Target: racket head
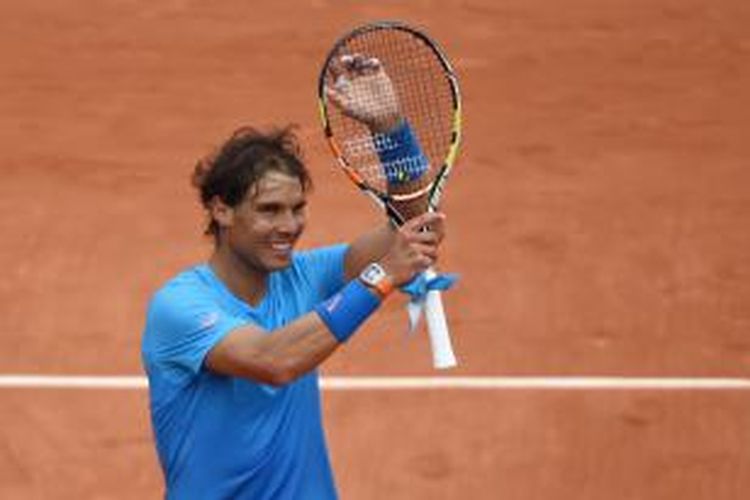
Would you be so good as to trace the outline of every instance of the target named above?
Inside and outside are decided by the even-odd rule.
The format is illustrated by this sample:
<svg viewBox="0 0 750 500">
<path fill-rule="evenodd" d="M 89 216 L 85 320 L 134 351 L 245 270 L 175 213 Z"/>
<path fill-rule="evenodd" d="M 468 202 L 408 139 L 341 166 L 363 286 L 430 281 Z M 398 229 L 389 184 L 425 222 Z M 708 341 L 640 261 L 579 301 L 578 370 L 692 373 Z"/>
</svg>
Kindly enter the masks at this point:
<svg viewBox="0 0 750 500">
<path fill-rule="evenodd" d="M 397 21 L 382 21 L 357 27 L 337 40 L 327 56 L 319 76 L 318 89 L 320 113 L 326 138 L 339 164 L 352 181 L 362 189 L 370 192 L 392 212 L 393 205 L 422 197 L 428 201 L 430 210 L 437 207 L 445 180 L 454 164 L 461 136 L 461 103 L 457 76 L 445 54 L 435 41 L 421 30 Z M 336 85 L 341 73 L 340 62 L 343 57 L 351 57 L 356 55 L 376 58 L 389 78 L 399 102 L 401 115 L 409 124 L 427 162 L 427 171 L 420 175 L 420 181 L 394 189 L 385 173 L 378 152 L 389 144 L 376 134 L 372 134 L 368 126 L 344 113 L 327 95 L 327 89 Z"/>
</svg>

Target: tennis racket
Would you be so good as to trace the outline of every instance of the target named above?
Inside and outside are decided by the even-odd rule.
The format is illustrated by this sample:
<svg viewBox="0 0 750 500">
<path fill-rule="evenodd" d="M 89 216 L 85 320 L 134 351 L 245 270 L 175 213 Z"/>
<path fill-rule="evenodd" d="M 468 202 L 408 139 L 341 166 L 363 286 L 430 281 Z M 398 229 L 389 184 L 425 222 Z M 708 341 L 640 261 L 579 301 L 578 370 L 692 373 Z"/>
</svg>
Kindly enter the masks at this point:
<svg viewBox="0 0 750 500">
<path fill-rule="evenodd" d="M 395 224 L 400 225 L 415 215 L 437 209 L 445 183 L 454 165 L 461 134 L 461 106 L 457 78 L 448 60 L 436 43 L 424 32 L 400 22 L 377 22 L 358 27 L 338 39 L 327 56 L 320 74 L 318 87 L 320 112 L 325 135 L 338 164 L 351 181 L 380 205 Z M 448 368 L 457 364 L 439 290 L 426 293 L 425 314 L 433 355 L 433 363 L 436 368 Z M 425 274 L 428 280 L 436 276 L 436 272 L 430 268 Z"/>
</svg>

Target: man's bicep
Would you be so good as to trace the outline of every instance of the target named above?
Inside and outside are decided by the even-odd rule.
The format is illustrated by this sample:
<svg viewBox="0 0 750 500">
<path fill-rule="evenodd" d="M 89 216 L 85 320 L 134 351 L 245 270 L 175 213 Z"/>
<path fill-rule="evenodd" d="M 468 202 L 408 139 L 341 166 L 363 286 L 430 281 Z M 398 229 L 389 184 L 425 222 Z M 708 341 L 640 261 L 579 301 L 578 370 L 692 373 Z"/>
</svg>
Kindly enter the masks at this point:
<svg viewBox="0 0 750 500">
<path fill-rule="evenodd" d="M 264 341 L 269 333 L 254 325 L 246 324 L 229 332 L 213 345 L 206 355 L 205 362 L 206 367 L 213 372 L 222 375 L 247 378 L 262 382 L 267 380 L 269 376 L 267 365 L 264 361 Z"/>
</svg>

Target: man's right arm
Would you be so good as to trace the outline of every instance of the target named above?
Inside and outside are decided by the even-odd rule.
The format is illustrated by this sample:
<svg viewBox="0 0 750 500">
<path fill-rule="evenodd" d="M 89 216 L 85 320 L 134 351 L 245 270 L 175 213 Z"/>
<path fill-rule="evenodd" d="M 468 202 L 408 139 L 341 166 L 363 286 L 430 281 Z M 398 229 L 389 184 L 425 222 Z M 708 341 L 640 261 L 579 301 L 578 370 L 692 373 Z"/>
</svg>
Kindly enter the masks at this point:
<svg viewBox="0 0 750 500">
<path fill-rule="evenodd" d="M 206 366 L 211 370 L 220 374 L 245 378 L 272 385 L 284 385 L 317 367 L 343 344 L 377 308 L 384 298 L 355 277 L 336 294 L 319 305 L 311 312 L 273 332 L 267 332 L 255 326 L 243 326 L 233 330 L 222 338 L 206 355 Z M 441 218 L 440 214 L 431 213 L 420 216 L 410 221 L 394 232 L 384 254 L 377 261 L 394 286 L 399 286 L 411 280 L 413 276 L 433 264 L 436 257 L 439 238 L 434 232 L 423 228 L 434 227 Z"/>
<path fill-rule="evenodd" d="M 220 374 L 250 379 L 262 383 L 278 386 L 286 384 L 315 368 L 333 353 L 341 344 L 331 332 L 318 314 L 312 312 L 276 331 L 272 334 L 255 326 L 244 326 L 231 331 L 206 356 L 206 366 L 212 371 Z"/>
</svg>

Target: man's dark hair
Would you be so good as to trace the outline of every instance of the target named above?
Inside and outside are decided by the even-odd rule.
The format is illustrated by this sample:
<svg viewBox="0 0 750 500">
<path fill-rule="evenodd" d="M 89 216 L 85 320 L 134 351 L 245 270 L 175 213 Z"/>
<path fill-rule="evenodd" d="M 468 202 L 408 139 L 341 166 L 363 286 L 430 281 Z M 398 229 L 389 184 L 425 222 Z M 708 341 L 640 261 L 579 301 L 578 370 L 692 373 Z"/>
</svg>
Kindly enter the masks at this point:
<svg viewBox="0 0 750 500">
<path fill-rule="evenodd" d="M 303 162 L 301 150 L 294 132 L 294 125 L 283 128 L 262 132 L 250 127 L 243 127 L 235 131 L 227 141 L 214 153 L 199 161 L 194 170 L 191 183 L 199 190 L 201 203 L 208 211 L 212 199 L 217 196 L 227 205 L 233 207 L 241 203 L 252 186 L 269 171 L 277 171 L 299 179 L 304 191 L 308 191 L 312 186 L 311 178 Z M 217 239 L 219 226 L 209 213 L 209 220 L 205 233 Z"/>
</svg>

